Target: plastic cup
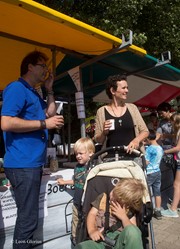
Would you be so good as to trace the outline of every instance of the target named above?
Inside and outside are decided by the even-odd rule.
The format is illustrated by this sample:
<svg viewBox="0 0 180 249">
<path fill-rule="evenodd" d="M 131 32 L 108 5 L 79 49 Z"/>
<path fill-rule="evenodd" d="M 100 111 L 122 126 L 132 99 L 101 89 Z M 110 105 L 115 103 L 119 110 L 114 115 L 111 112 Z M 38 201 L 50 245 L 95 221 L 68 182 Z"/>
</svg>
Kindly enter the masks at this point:
<svg viewBox="0 0 180 249">
<path fill-rule="evenodd" d="M 115 130 L 115 120 L 114 119 L 110 119 L 111 123 L 111 126 L 109 130 Z"/>
</svg>

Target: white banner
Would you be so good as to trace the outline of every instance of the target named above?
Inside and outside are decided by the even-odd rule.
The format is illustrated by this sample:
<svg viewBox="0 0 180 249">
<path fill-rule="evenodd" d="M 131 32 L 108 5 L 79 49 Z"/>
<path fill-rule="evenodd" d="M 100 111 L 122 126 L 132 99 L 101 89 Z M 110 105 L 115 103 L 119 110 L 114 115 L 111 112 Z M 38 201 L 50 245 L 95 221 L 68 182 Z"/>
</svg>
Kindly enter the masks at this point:
<svg viewBox="0 0 180 249">
<path fill-rule="evenodd" d="M 0 229 L 5 228 L 11 226 L 13 226 L 15 223 L 17 215 L 17 209 L 16 204 L 14 198 L 14 193 L 11 187 L 9 186 L 1 186 L 0 189 Z M 47 193 L 46 184 L 42 184 L 41 187 L 39 199 L 39 219 L 48 215 L 47 206 Z"/>
<path fill-rule="evenodd" d="M 85 117 L 85 111 L 84 100 L 84 96 L 83 92 L 76 92 L 75 94 L 76 104 L 77 110 L 77 114 L 79 119 L 84 119 Z"/>
<path fill-rule="evenodd" d="M 80 83 L 80 79 L 79 66 L 76 67 L 68 71 L 68 73 L 72 79 L 77 89 L 77 91 L 80 91 L 81 89 Z"/>
</svg>

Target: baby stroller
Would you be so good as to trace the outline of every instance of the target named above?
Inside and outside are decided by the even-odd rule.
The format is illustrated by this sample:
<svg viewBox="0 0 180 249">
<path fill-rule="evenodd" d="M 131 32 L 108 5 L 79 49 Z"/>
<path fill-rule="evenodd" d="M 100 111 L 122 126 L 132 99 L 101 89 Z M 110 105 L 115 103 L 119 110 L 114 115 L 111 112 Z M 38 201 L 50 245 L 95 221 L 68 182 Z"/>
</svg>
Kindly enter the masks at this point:
<svg viewBox="0 0 180 249">
<path fill-rule="evenodd" d="M 80 213 L 79 218 L 79 222 L 77 230 L 77 244 L 88 239 L 88 235 L 86 227 L 86 218 L 89 211 L 91 207 L 91 203 L 95 200 L 97 196 L 104 192 L 108 195 L 119 180 L 123 178 L 134 178 L 142 180 L 146 188 L 146 195 L 143 201 L 143 210 L 141 216 L 137 218 L 138 220 L 137 224 L 141 231 L 142 235 L 143 245 L 144 249 L 149 249 L 149 230 L 151 234 L 151 239 L 152 249 L 155 249 L 154 236 L 153 230 L 151 222 L 152 217 L 153 213 L 153 208 L 149 189 L 148 188 L 146 180 L 145 167 L 145 160 L 143 154 L 136 150 L 134 150 L 132 154 L 126 154 L 126 146 L 116 146 L 107 148 L 96 153 L 91 159 L 89 163 L 90 170 L 85 183 L 84 190 L 82 211 Z M 108 248 L 113 248 L 114 241 L 108 239 L 104 241 L 107 243 Z M 100 158 L 101 155 L 107 154 L 107 153 L 115 156 L 111 158 L 107 158 L 105 157 L 102 161 Z M 141 162 L 142 166 L 141 166 L 135 161 Z M 105 226 L 105 233 L 109 228 Z M 109 224 L 109 222 L 105 222 L 105 224 Z"/>
</svg>

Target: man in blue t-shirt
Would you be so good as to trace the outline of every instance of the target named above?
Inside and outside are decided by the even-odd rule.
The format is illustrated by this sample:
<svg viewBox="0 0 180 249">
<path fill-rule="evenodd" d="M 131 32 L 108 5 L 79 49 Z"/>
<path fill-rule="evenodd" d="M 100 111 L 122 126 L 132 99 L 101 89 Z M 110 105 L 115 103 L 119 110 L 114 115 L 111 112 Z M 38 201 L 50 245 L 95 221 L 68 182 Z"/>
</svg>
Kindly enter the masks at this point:
<svg viewBox="0 0 180 249">
<path fill-rule="evenodd" d="M 156 141 L 156 134 L 154 130 L 149 130 L 149 135 L 147 139 L 147 142 L 149 145 L 146 150 L 145 156 L 147 167 L 146 166 L 147 177 L 147 181 L 148 185 L 152 188 L 153 194 L 155 198 L 155 204 L 156 206 L 154 212 L 154 217 L 158 219 L 160 219 L 162 218 L 161 211 L 161 176 L 160 165 L 164 152 L 162 148 Z"/>
<path fill-rule="evenodd" d="M 48 59 L 46 55 L 38 51 L 33 51 L 24 58 L 21 64 L 21 77 L 7 86 L 3 92 L 3 102 L 1 116 L 1 126 L 3 133 L 5 145 L 4 168 L 6 176 L 9 180 L 14 191 L 14 194 L 17 207 L 17 216 L 14 233 L 13 244 L 13 249 L 30 249 L 35 243 L 33 240 L 33 235 L 38 223 L 39 201 L 39 196 L 42 172 L 42 167 L 44 166 L 46 159 L 46 153 L 48 134 L 47 129 L 59 129 L 63 126 L 64 122 L 63 116 L 56 115 L 56 105 L 52 90 L 53 82 L 53 75 L 48 69 L 46 63 Z M 43 83 L 47 93 L 47 104 L 36 91 L 35 88 L 39 83 Z"/>
</svg>

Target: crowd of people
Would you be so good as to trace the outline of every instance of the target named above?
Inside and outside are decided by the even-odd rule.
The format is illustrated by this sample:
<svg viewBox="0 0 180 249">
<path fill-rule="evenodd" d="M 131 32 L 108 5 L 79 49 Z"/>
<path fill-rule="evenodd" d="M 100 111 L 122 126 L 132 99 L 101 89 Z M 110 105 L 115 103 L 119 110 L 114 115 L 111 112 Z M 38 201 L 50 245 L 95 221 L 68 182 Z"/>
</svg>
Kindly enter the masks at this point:
<svg viewBox="0 0 180 249">
<path fill-rule="evenodd" d="M 177 209 L 180 199 L 180 114 L 176 113 L 172 115 L 171 106 L 167 103 L 162 103 L 157 108 L 157 112 L 151 114 L 149 124 L 146 124 L 137 107 L 131 103 L 127 103 L 128 89 L 127 78 L 125 74 L 110 76 L 107 81 L 106 92 L 110 100 L 110 103 L 101 107 L 97 110 L 96 119 L 90 120 L 90 126 L 86 131 L 87 137 L 78 139 L 74 146 L 74 150 L 77 160 L 77 164 L 74 170 L 74 178 L 69 180 L 65 180 L 61 178 L 56 181 L 60 185 L 74 185 L 75 189 L 73 205 L 72 232 L 72 241 L 76 249 L 85 248 L 104 248 L 103 223 L 99 228 L 97 225 L 97 217 L 99 217 L 103 195 L 92 203 L 92 208 L 89 213 L 87 219 L 87 229 L 91 240 L 76 245 L 76 233 L 80 210 L 84 184 L 88 173 L 88 162 L 95 152 L 95 144 L 100 143 L 104 147 L 123 145 L 127 146 L 127 153 L 131 154 L 134 149 L 139 150 L 144 153 L 146 161 L 147 183 L 152 189 L 155 200 L 155 206 L 154 215 L 159 220 L 162 216 L 173 217 L 178 217 Z M 7 86 L 3 92 L 3 104 L 1 114 L 1 127 L 3 131 L 5 147 L 6 149 L 4 157 L 4 169 L 6 176 L 9 180 L 14 191 L 15 199 L 17 207 L 17 217 L 14 232 L 13 245 L 13 249 L 30 249 L 33 245 L 33 236 L 38 224 L 38 214 L 39 196 L 43 166 L 46 164 L 46 154 L 48 135 L 48 130 L 57 129 L 61 129 L 64 124 L 64 119 L 62 115 L 57 115 L 53 89 L 53 75 L 46 65 L 48 59 L 44 53 L 35 51 L 28 54 L 22 61 L 20 71 L 20 78 Z M 116 237 L 117 241 L 116 248 L 135 248 L 139 249 L 143 248 L 140 232 L 135 223 L 127 214 L 130 210 L 134 215 L 141 210 L 143 204 L 144 186 L 138 179 L 125 179 L 117 184 L 110 194 L 110 212 L 114 219 L 122 221 L 122 227 L 109 236 Z M 174 184 L 174 194 L 172 205 L 166 210 L 161 210 L 161 173 L 160 166 L 163 156 L 169 154 L 175 154 L 174 159 L 176 163 L 176 170 Z M 47 95 L 46 103 L 37 92 L 34 86 L 43 82 Z M 161 119 L 159 121 L 157 113 Z M 97 243 L 100 239 L 101 243 Z M 23 245 L 20 241 L 24 241 Z"/>
</svg>

